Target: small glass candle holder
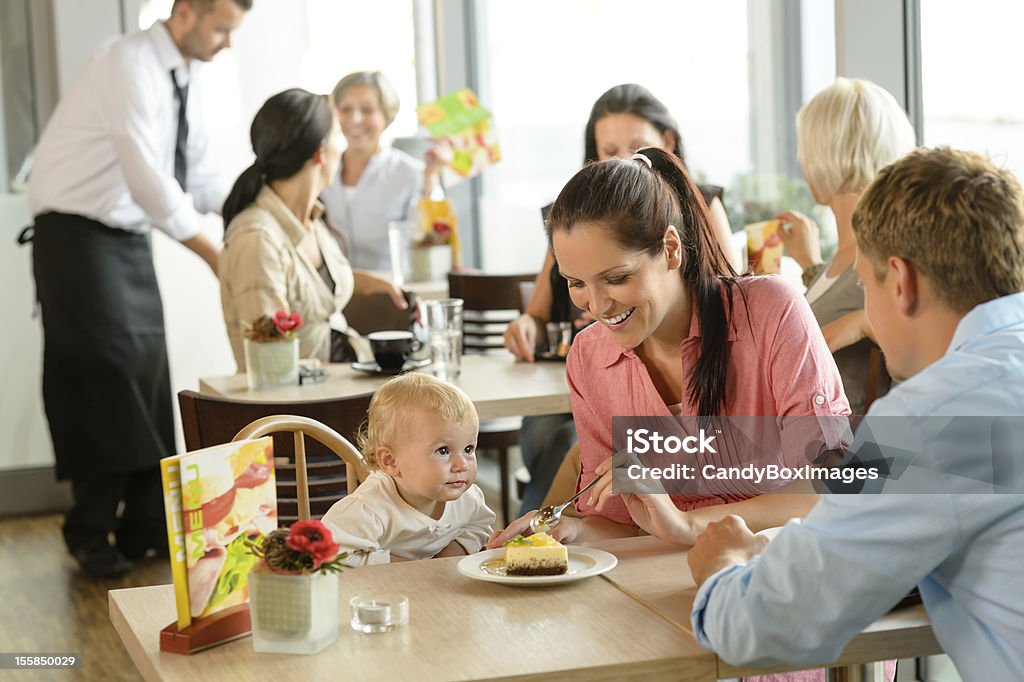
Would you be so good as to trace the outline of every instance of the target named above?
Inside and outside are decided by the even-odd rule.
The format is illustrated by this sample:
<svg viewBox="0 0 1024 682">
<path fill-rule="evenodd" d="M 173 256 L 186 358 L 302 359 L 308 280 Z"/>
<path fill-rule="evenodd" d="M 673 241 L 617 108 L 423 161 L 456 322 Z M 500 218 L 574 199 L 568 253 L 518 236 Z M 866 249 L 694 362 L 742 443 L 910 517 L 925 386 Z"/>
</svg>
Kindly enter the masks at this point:
<svg viewBox="0 0 1024 682">
<path fill-rule="evenodd" d="M 399 594 L 383 594 L 381 595 L 358 595 L 350 599 L 351 615 L 351 627 L 358 632 L 370 634 L 392 631 L 408 624 L 408 609 L 409 601 L 407 596 Z"/>
</svg>

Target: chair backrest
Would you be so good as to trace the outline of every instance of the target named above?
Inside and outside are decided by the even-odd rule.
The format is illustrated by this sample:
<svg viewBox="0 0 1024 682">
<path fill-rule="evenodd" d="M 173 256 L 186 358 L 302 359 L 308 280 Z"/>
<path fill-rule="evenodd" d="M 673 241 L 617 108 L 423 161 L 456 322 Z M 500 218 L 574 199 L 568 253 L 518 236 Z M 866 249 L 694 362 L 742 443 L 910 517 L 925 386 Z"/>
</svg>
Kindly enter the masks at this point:
<svg viewBox="0 0 1024 682">
<path fill-rule="evenodd" d="M 178 393 L 186 449 L 190 451 L 231 441 L 244 427 L 261 418 L 276 415 L 296 415 L 316 420 L 350 441 L 354 441 L 356 434 L 366 415 L 372 393 L 347 398 L 283 403 L 244 401 L 209 396 L 186 390 Z M 311 442 L 304 448 L 308 488 L 310 495 L 310 513 L 314 516 L 322 515 L 336 501 L 356 486 L 362 477 L 358 471 L 354 479 L 348 468 L 326 444 Z M 274 437 L 279 523 L 286 525 L 299 518 L 299 490 L 294 437 L 278 432 Z"/>
<path fill-rule="evenodd" d="M 534 282 L 537 274 L 492 275 L 488 274 L 452 272 L 448 275 L 450 297 L 463 299 L 463 349 L 468 352 L 479 352 L 505 348 L 502 336 L 507 325 L 519 316 L 521 307 L 520 282 Z"/>
<path fill-rule="evenodd" d="M 309 436 L 327 447 L 345 462 L 347 490 L 350 495 L 359 483 L 369 473 L 360 451 L 346 438 L 320 422 L 306 417 L 291 415 L 273 415 L 258 419 L 241 429 L 233 439 L 235 441 L 275 434 L 289 432 L 293 434 L 294 442 L 297 506 L 298 520 L 308 520 L 311 516 L 310 491 L 305 450 L 305 437 Z M 318 516 L 326 512 L 325 508 Z"/>
</svg>

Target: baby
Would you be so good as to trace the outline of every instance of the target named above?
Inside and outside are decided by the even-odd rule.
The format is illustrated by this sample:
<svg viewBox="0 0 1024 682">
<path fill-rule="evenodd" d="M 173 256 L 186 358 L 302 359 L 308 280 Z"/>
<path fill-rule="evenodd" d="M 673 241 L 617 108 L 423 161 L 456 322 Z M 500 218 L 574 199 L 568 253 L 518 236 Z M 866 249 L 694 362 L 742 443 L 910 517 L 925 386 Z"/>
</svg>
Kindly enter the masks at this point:
<svg viewBox="0 0 1024 682">
<path fill-rule="evenodd" d="M 407 560 L 463 555 L 480 551 L 488 537 L 496 514 L 486 506 L 483 493 L 475 483 L 477 472 L 475 453 L 479 423 L 474 405 L 460 389 L 424 373 L 408 373 L 388 381 L 374 396 L 369 407 L 367 422 L 359 436 L 359 446 L 372 472 L 355 491 L 332 506 L 322 520 L 330 524 L 342 551 L 367 550 L 389 550 L 392 559 Z"/>
</svg>

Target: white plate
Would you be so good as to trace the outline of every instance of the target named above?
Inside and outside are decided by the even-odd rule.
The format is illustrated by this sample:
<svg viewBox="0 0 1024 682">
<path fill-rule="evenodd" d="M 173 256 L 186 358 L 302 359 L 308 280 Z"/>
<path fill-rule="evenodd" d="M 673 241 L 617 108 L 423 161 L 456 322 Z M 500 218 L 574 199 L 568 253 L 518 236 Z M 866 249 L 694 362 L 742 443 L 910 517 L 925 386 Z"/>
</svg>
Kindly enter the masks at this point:
<svg viewBox="0 0 1024 682">
<path fill-rule="evenodd" d="M 459 572 L 473 579 L 510 585 L 527 586 L 548 585 L 575 581 L 605 573 L 616 566 L 618 560 L 614 555 L 601 550 L 585 547 L 568 546 L 568 570 L 566 574 L 539 576 L 510 576 L 502 574 L 503 566 L 504 549 L 495 549 L 467 556 L 458 563 Z M 494 564 L 500 564 L 500 568 Z"/>
</svg>

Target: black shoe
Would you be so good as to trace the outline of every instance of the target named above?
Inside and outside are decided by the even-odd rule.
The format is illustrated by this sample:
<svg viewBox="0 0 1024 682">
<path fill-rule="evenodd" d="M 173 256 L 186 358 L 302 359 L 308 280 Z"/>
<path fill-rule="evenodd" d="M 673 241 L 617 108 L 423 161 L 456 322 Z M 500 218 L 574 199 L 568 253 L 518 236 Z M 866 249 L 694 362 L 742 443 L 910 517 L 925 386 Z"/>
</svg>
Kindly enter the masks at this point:
<svg viewBox="0 0 1024 682">
<path fill-rule="evenodd" d="M 169 558 L 169 552 L 166 537 L 162 537 L 159 541 L 151 542 L 147 543 L 143 542 L 117 541 L 116 548 L 128 559 L 133 560 L 157 558 Z"/>
<path fill-rule="evenodd" d="M 122 576 L 132 570 L 133 566 L 118 549 L 106 543 L 75 551 L 74 555 L 82 570 L 91 577 L 102 578 L 110 578 Z"/>
</svg>

